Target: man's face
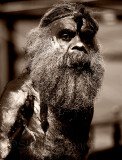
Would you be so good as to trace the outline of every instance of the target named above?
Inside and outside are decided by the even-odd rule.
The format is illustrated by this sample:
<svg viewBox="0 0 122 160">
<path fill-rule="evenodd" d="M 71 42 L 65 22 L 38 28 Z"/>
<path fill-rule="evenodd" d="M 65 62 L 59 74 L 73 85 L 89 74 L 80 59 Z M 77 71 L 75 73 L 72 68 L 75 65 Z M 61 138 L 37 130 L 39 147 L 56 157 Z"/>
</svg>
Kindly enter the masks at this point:
<svg viewBox="0 0 122 160">
<path fill-rule="evenodd" d="M 57 20 L 51 24 L 51 29 L 52 37 L 54 44 L 54 48 L 56 48 L 58 49 L 60 53 L 67 53 L 71 57 L 69 62 L 68 67 L 73 67 L 74 64 L 79 63 L 82 61 L 82 57 L 85 55 L 89 56 L 90 52 L 90 50 L 98 51 L 98 48 L 95 42 L 95 33 L 86 19 L 82 18 L 79 21 L 81 22 L 75 22 L 74 18 L 71 16 L 69 17 L 67 17 Z"/>
<path fill-rule="evenodd" d="M 47 28 L 50 34 L 45 33 L 47 32 L 42 33 L 45 35 L 45 39 L 40 37 L 36 40 L 37 45 L 35 44 L 33 49 L 34 54 L 34 58 L 31 64 L 31 77 L 40 92 L 41 97 L 45 103 L 46 103 L 50 106 L 54 106 L 60 110 L 61 108 L 76 109 L 80 109 L 82 105 L 82 107 L 92 106 L 94 99 L 101 84 L 103 74 L 102 59 L 98 49 L 98 46 L 95 39 L 95 35 L 96 31 L 91 23 L 87 19 L 83 18 L 79 18 L 77 21 L 74 17 L 70 16 L 56 20 L 50 24 Z M 57 106 L 60 105 L 60 107 Z"/>
</svg>

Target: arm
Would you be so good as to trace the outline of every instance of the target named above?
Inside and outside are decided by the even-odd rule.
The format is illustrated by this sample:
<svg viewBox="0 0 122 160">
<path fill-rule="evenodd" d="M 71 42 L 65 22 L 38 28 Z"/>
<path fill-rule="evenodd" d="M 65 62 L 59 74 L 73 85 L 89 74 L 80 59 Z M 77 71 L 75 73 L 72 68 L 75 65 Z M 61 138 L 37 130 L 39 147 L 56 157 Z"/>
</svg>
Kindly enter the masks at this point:
<svg viewBox="0 0 122 160">
<path fill-rule="evenodd" d="M 0 108 L 1 114 L 0 127 L 0 159 L 4 159 L 9 153 L 11 149 L 11 144 L 13 140 L 20 138 L 25 126 L 28 125 L 30 119 L 33 113 L 34 107 L 34 97 L 29 95 L 31 94 L 31 93 L 30 89 L 31 87 L 29 80 L 25 79 L 27 78 L 21 77 L 23 78 L 19 78 L 9 83 L 6 88 L 0 100 Z"/>
</svg>

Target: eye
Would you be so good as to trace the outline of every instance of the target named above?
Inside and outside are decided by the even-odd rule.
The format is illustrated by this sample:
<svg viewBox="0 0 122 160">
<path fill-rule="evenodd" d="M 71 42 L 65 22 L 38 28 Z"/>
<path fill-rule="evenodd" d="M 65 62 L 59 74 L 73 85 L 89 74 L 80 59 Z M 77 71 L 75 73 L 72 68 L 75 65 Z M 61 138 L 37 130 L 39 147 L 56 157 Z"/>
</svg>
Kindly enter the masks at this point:
<svg viewBox="0 0 122 160">
<path fill-rule="evenodd" d="M 80 35 L 81 39 L 85 41 L 87 43 L 91 43 L 91 42 L 94 38 L 95 37 L 95 33 L 94 32 L 90 30 L 87 30 L 80 33 Z"/>
<path fill-rule="evenodd" d="M 61 39 L 64 41 L 69 41 L 73 38 L 72 37 L 70 34 L 64 33 L 66 34 L 62 34 Z"/>
<path fill-rule="evenodd" d="M 61 30 L 58 34 L 58 38 L 64 41 L 65 41 L 69 42 L 75 35 L 76 33 L 73 31 L 69 29 L 65 29 Z"/>
</svg>

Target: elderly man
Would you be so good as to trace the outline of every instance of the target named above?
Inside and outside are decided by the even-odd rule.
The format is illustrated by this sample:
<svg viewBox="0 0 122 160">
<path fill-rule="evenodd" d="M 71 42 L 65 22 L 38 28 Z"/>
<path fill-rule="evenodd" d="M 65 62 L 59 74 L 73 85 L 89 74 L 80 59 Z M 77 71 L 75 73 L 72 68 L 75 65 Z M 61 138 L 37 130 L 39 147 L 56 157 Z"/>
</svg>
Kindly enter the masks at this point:
<svg viewBox="0 0 122 160">
<path fill-rule="evenodd" d="M 94 109 L 94 101 L 101 84 L 104 70 L 102 63 L 102 58 L 99 52 L 99 46 L 96 40 L 96 34 L 98 30 L 98 26 L 96 22 L 82 4 L 60 4 L 47 11 L 41 20 L 39 26 L 31 31 L 28 38 L 26 51 L 28 58 L 28 66 L 26 72 L 18 78 L 8 84 L 1 98 L 0 104 L 1 114 L 2 114 L 0 136 L 0 152 L 1 159 L 37 160 L 84 160 L 89 148 L 88 145 L 89 131 Z"/>
</svg>

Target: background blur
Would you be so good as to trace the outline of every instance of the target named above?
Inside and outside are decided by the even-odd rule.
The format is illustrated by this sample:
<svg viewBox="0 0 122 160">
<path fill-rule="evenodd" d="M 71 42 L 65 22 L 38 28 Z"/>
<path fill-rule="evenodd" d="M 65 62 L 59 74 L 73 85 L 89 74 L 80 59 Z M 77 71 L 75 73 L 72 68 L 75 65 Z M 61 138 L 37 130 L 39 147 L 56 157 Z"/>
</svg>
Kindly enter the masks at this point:
<svg viewBox="0 0 122 160">
<path fill-rule="evenodd" d="M 90 143 L 91 147 L 89 159 L 95 160 L 122 159 L 122 121 L 122 0 L 80 0 L 78 1 L 83 2 L 88 6 L 94 10 L 94 16 L 99 23 L 100 27 L 98 34 L 98 38 L 101 44 L 101 50 L 104 58 L 105 68 L 105 74 L 102 88 L 100 94 L 99 94 L 95 104 L 95 111 L 91 129 L 90 137 L 91 137 Z M 26 35 L 30 30 L 38 25 L 41 17 L 50 6 L 60 1 L 56 0 L 32 0 L 28 0 L 22 1 L 18 0 L 1 0 L 0 3 L 0 94 L 1 94 L 7 82 L 18 76 L 19 74 L 23 72 L 26 60 L 24 58 L 24 49 L 26 42 Z M 69 2 L 75 2 L 75 0 L 66 0 Z"/>
</svg>

